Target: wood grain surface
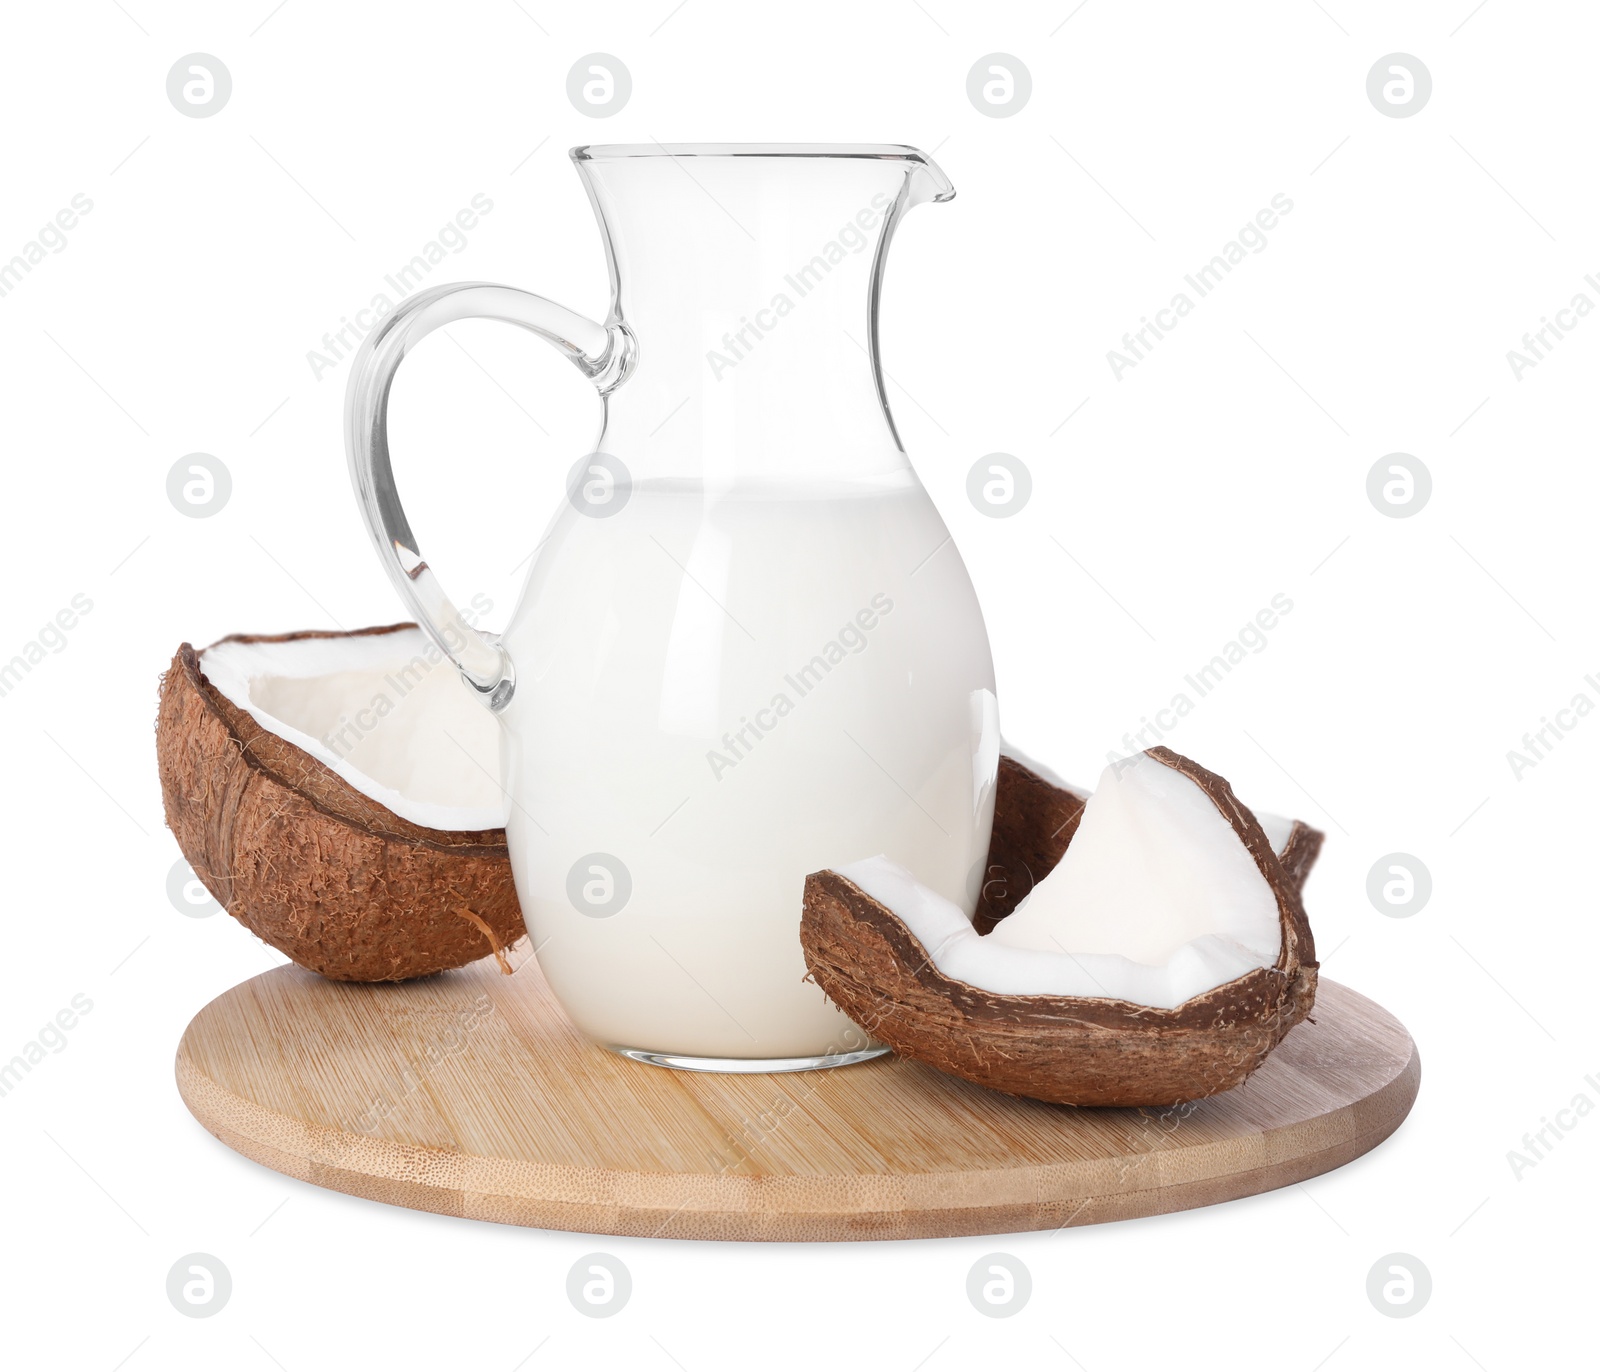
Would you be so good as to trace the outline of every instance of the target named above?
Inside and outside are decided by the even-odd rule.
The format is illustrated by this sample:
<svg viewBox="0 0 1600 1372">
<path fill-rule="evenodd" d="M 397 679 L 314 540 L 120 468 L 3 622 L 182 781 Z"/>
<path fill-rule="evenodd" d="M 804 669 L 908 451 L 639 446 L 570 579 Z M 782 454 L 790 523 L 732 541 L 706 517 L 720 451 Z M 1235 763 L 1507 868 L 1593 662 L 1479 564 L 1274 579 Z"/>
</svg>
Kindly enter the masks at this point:
<svg viewBox="0 0 1600 1372">
<path fill-rule="evenodd" d="M 1167 1110 L 1075 1109 L 1001 1095 L 893 1057 L 821 1072 L 749 1076 L 695 1074 L 637 1064 L 586 1043 L 569 1024 L 531 961 L 508 979 L 488 961 L 423 981 L 384 985 L 335 984 L 288 965 L 224 993 L 193 1018 L 177 1049 L 177 1080 L 184 1102 L 210 1133 L 243 1155 L 287 1175 L 361 1197 L 438 1213 L 561 1230 L 668 1238 L 812 1241 L 914 1238 L 1048 1229 L 1180 1210 L 1254 1194 L 1326 1172 L 1372 1149 L 1401 1124 L 1417 1093 L 1421 1062 L 1405 1028 L 1377 1004 L 1325 980 L 1314 1013 L 1241 1088 L 1205 1101 Z"/>
</svg>

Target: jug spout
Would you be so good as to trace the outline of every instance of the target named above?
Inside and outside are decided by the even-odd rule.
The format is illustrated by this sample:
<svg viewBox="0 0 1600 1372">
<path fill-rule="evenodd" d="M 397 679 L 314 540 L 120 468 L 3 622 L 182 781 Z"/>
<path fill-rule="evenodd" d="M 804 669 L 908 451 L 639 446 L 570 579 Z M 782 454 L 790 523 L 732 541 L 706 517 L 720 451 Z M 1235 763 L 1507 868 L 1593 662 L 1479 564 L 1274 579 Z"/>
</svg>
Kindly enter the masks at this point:
<svg viewBox="0 0 1600 1372">
<path fill-rule="evenodd" d="M 918 169 L 910 179 L 910 192 L 906 208 L 923 203 L 944 203 L 953 199 L 956 193 L 955 188 L 948 177 L 929 155 L 914 148 L 906 147 L 901 150 Z"/>
<path fill-rule="evenodd" d="M 601 225 L 613 287 L 612 322 L 624 324 L 639 350 L 629 379 L 611 395 L 605 443 L 638 476 L 758 477 L 830 470 L 858 475 L 905 466 L 883 392 L 875 324 L 888 247 L 900 218 L 914 205 L 952 199 L 955 187 L 928 154 L 905 145 L 667 145 L 580 146 L 571 151 Z"/>
</svg>

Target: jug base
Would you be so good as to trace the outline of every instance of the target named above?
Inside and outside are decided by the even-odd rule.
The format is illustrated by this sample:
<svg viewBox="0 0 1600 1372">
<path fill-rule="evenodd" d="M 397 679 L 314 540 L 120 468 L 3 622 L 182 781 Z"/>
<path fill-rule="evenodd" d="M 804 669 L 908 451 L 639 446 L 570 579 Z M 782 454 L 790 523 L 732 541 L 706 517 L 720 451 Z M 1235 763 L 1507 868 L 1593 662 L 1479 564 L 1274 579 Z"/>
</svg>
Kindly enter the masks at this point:
<svg viewBox="0 0 1600 1372">
<path fill-rule="evenodd" d="M 610 1051 L 635 1061 L 655 1066 L 687 1071 L 730 1074 L 764 1074 L 808 1071 L 847 1066 L 877 1058 L 892 1051 L 888 1046 L 875 1044 L 863 1049 L 840 1053 L 761 1059 L 707 1057 L 666 1053 L 605 1044 Z"/>
</svg>

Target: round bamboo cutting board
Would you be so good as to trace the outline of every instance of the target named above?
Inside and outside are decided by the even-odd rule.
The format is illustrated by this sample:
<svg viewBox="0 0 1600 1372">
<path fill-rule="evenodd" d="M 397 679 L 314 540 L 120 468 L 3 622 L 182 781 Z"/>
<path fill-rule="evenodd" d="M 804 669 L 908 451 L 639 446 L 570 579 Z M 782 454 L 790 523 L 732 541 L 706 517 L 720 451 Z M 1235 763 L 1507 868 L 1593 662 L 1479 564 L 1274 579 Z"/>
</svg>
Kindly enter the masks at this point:
<svg viewBox="0 0 1600 1372">
<path fill-rule="evenodd" d="M 682 1072 L 635 1063 L 590 1045 L 570 1026 L 533 963 L 505 979 L 490 961 L 413 984 L 337 984 L 287 965 L 229 990 L 195 1016 L 178 1046 L 177 1081 L 187 1107 L 221 1141 L 264 1166 L 338 1191 L 420 1210 L 544 1228 L 667 1238 L 817 1241 L 932 1237 L 1048 1229 L 1180 1210 L 1262 1192 L 1329 1171 L 1372 1149 L 1400 1125 L 1418 1092 L 1420 1060 L 1405 1027 L 1380 1007 L 1344 986 L 1322 982 L 1313 1023 L 1298 1025 L 1257 1074 L 1229 1094 L 1169 1110 L 1080 1110 L 1000 1095 L 893 1057 L 821 1072 L 739 1077 Z"/>
</svg>

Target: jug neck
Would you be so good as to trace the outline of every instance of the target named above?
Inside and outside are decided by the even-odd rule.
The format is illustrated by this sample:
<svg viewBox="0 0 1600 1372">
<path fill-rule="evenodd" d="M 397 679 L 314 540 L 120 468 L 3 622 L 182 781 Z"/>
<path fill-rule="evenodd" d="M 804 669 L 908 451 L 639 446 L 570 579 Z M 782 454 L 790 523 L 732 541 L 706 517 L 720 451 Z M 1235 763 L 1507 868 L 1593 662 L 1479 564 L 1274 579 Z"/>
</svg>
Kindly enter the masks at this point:
<svg viewBox="0 0 1600 1372">
<path fill-rule="evenodd" d="M 612 318 L 630 331 L 638 351 L 628 378 L 610 396 L 601 448 L 624 460 L 635 479 L 700 477 L 708 481 L 852 480 L 905 469 L 906 461 L 887 404 L 878 357 L 877 316 L 888 248 L 901 216 L 916 203 L 953 197 L 954 189 L 925 155 L 904 147 L 660 147 L 573 149 L 604 236 L 613 290 Z"/>
</svg>

